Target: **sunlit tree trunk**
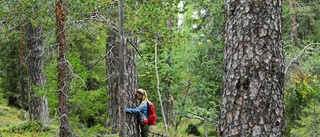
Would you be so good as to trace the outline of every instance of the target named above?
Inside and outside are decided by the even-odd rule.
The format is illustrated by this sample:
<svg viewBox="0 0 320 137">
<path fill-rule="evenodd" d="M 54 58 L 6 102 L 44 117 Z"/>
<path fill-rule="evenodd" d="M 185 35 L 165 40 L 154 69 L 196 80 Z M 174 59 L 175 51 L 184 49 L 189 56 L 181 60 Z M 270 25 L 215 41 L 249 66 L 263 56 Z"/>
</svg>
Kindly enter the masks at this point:
<svg viewBox="0 0 320 137">
<path fill-rule="evenodd" d="M 65 7 L 64 9 L 65 4 L 64 0 L 57 0 L 55 1 L 56 7 L 56 32 L 57 40 L 58 52 L 57 59 L 58 79 L 58 84 L 59 104 L 59 112 L 60 120 L 59 118 L 60 124 L 60 137 L 68 137 L 70 133 L 69 116 L 69 105 L 68 94 L 67 73 L 67 66 L 66 45 L 65 20 L 66 22 L 65 13 Z"/>
<path fill-rule="evenodd" d="M 282 35 L 282 17 L 281 0 L 263 1 L 245 1 L 225 0 L 225 29 L 223 63 L 223 87 L 220 114 L 220 118 L 217 130 L 217 137 L 236 136 L 250 136 L 254 137 L 259 136 L 284 136 L 285 129 L 284 108 L 284 67 Z"/>
<path fill-rule="evenodd" d="M 37 25 L 35 28 L 33 25 L 30 21 L 28 21 L 25 27 L 26 38 L 27 46 L 26 44 L 27 50 L 27 54 L 28 86 L 29 108 L 29 118 L 31 121 L 36 120 L 42 120 L 44 123 L 49 124 L 50 120 L 49 119 L 49 115 L 47 98 L 43 95 L 44 96 L 40 96 L 36 95 L 36 93 L 44 90 L 46 79 L 43 71 L 42 68 L 44 65 L 43 49 L 42 44 L 42 34 L 41 23 L 35 25 Z"/>
</svg>

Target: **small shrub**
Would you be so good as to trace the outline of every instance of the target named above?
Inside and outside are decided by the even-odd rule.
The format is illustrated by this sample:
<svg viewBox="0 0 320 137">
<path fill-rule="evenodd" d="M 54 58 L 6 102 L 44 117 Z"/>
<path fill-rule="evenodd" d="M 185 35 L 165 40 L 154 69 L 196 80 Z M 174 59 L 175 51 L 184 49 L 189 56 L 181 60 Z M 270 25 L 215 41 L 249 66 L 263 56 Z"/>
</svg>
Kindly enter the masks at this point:
<svg viewBox="0 0 320 137">
<path fill-rule="evenodd" d="M 26 120 L 28 121 L 23 121 L 16 124 L 10 125 L 11 126 L 7 129 L 3 130 L 5 132 L 14 133 L 18 133 L 29 132 L 27 131 L 32 132 L 47 131 L 48 129 L 48 127 L 44 127 L 42 121 L 39 120 L 33 121 Z"/>
<path fill-rule="evenodd" d="M 208 132 L 208 136 L 216 136 L 217 134 L 216 130 L 209 130 Z"/>
<path fill-rule="evenodd" d="M 0 116 L 4 116 L 6 114 L 4 112 L 0 111 Z"/>
<path fill-rule="evenodd" d="M 200 136 L 200 132 L 197 128 L 197 126 L 192 123 L 190 124 L 188 124 L 187 132 L 188 134 L 192 134 L 198 136 Z"/>
</svg>

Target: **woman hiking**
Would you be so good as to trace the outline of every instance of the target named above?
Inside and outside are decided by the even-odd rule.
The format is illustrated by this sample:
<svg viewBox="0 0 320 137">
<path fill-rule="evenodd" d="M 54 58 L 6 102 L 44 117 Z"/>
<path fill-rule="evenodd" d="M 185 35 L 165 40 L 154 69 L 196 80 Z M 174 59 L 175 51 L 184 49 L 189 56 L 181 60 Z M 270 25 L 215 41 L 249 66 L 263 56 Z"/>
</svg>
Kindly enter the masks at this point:
<svg viewBox="0 0 320 137">
<path fill-rule="evenodd" d="M 142 124 L 141 123 L 142 120 L 147 119 L 148 115 L 147 114 L 147 104 L 148 98 L 147 100 L 147 95 L 146 91 L 142 89 L 138 89 L 136 92 L 136 96 L 138 100 L 140 100 L 137 108 L 132 109 L 126 108 L 125 111 L 129 113 L 138 113 L 137 118 L 138 123 L 139 127 L 139 131 L 141 132 L 141 136 L 144 137 L 149 137 L 148 133 L 149 131 L 149 125 L 147 124 L 144 125 Z"/>
</svg>

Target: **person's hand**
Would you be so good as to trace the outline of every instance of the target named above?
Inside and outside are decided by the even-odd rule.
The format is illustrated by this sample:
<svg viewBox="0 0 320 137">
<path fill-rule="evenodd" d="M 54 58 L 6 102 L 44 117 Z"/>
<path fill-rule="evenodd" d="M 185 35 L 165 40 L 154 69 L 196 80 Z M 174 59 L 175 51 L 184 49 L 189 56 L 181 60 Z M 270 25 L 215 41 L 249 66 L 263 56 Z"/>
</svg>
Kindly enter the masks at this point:
<svg viewBox="0 0 320 137">
<path fill-rule="evenodd" d="M 130 112 L 128 108 L 125 108 L 125 112 L 129 113 L 133 113 L 131 112 Z"/>
</svg>

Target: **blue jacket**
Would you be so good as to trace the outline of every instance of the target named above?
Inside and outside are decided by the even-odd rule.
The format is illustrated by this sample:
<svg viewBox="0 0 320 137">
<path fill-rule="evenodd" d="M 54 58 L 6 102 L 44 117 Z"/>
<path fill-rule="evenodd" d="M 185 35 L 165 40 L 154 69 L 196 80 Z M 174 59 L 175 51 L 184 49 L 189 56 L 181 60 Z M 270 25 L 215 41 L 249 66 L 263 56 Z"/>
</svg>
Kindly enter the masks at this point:
<svg viewBox="0 0 320 137">
<path fill-rule="evenodd" d="M 138 113 L 137 117 L 138 123 L 142 123 L 141 122 L 144 118 L 145 117 L 147 118 L 148 117 L 147 114 L 147 102 L 146 102 L 140 106 L 141 102 L 142 101 L 140 101 L 137 108 L 133 109 L 126 108 L 125 111 L 131 113 Z M 142 112 L 144 115 L 143 117 L 141 114 Z M 141 113 L 138 112 L 140 111 Z"/>
</svg>

